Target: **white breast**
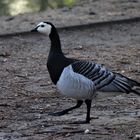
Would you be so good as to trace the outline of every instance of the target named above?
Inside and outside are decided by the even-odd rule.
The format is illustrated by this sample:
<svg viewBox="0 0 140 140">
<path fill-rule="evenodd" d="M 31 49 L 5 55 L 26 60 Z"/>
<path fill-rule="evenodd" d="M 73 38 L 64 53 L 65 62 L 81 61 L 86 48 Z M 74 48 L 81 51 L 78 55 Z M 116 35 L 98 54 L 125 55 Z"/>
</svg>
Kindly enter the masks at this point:
<svg viewBox="0 0 140 140">
<path fill-rule="evenodd" d="M 93 82 L 87 78 L 80 74 L 74 72 L 71 65 L 70 65 L 66 67 L 63 71 L 59 79 L 59 80 L 56 85 L 61 94 L 65 95 L 66 96 L 78 99 L 92 99 L 94 97 L 95 87 Z"/>
</svg>

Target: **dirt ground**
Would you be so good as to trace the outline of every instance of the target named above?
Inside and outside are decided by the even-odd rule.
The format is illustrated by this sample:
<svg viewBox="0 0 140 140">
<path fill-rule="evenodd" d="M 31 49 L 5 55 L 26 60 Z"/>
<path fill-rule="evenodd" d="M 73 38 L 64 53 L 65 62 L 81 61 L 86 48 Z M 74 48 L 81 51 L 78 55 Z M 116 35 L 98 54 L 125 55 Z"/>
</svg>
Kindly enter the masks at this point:
<svg viewBox="0 0 140 140">
<path fill-rule="evenodd" d="M 4 37 L 0 37 L 0 114 L 0 140 L 76 140 L 121 140 L 136 139 L 136 135 L 140 134 L 140 97 L 133 94 L 125 95 L 127 94 L 118 94 L 118 96 L 113 95 L 113 92 L 110 96 L 103 93 L 94 100 L 92 104 L 91 115 L 92 119 L 90 124 L 74 124 L 73 121 L 84 120 L 86 115 L 86 106 L 84 105 L 80 108 L 69 113 L 69 114 L 59 117 L 53 117 L 48 115 L 49 112 L 58 111 L 69 107 L 75 104 L 75 100 L 64 97 L 59 94 L 55 87 L 51 82 L 46 66 L 47 57 L 49 50 L 50 42 L 48 38 L 41 35 L 32 34 Z M 100 26 L 94 28 L 90 27 L 86 29 L 68 30 L 59 31 L 62 43 L 62 49 L 68 57 L 75 57 L 81 59 L 93 60 L 94 61 L 105 65 L 110 69 L 119 72 L 140 82 L 140 27 L 139 29 L 140 22 L 131 22 L 133 23 L 116 24 L 112 25 Z M 89 132 L 85 133 L 88 128 Z"/>
</svg>

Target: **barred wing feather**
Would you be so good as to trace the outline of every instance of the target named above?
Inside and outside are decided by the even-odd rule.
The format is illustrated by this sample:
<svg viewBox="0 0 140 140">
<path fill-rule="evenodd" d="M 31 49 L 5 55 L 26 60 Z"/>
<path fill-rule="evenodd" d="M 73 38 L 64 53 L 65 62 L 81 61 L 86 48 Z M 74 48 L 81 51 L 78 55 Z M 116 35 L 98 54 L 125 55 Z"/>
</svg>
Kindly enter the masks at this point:
<svg viewBox="0 0 140 140">
<path fill-rule="evenodd" d="M 71 64 L 74 72 L 78 73 L 84 76 L 92 81 L 93 81 L 94 85 L 96 89 L 96 90 L 100 91 L 109 92 L 124 92 L 126 93 L 133 92 L 132 88 L 135 86 L 137 86 L 135 81 L 132 80 L 120 74 L 112 72 L 107 69 L 103 66 L 99 64 L 93 62 L 85 61 L 77 61 Z"/>
</svg>

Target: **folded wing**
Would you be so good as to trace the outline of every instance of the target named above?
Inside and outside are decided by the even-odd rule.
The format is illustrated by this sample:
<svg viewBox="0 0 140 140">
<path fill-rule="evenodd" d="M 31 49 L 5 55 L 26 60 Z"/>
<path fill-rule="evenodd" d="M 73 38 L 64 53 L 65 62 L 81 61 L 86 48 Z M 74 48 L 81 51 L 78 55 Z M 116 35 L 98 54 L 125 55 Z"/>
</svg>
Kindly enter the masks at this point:
<svg viewBox="0 0 140 140">
<path fill-rule="evenodd" d="M 110 92 L 124 92 L 126 93 L 133 92 L 137 94 L 140 94 L 140 93 L 132 89 L 135 86 L 140 86 L 140 84 L 139 83 L 124 76 L 118 73 L 115 73 L 110 71 L 103 66 L 99 64 L 93 62 L 85 61 L 78 61 L 71 64 L 74 72 L 78 73 L 84 76 L 92 81 L 93 81 L 94 85 L 95 85 L 95 89 L 99 91 Z"/>
</svg>

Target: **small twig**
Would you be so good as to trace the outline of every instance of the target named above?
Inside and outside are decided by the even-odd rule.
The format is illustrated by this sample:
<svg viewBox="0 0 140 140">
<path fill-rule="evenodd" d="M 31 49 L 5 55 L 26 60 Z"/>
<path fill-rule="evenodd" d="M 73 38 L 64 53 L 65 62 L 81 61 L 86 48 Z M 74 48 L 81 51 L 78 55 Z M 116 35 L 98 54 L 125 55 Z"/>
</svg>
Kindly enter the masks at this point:
<svg viewBox="0 0 140 140">
<path fill-rule="evenodd" d="M 0 106 L 7 107 L 11 106 L 10 105 L 6 103 L 2 103 L 4 104 L 0 104 Z"/>
<path fill-rule="evenodd" d="M 110 135 L 110 133 L 100 132 L 92 132 L 92 134 L 101 135 Z"/>
<path fill-rule="evenodd" d="M 25 75 L 26 76 L 22 75 L 15 74 L 15 76 L 27 79 L 30 79 Z"/>
<path fill-rule="evenodd" d="M 9 57 L 11 55 L 9 53 L 5 52 L 1 53 L 0 52 L 0 56 L 3 57 Z"/>
<path fill-rule="evenodd" d="M 71 131 L 64 131 L 56 132 L 56 134 L 60 134 L 73 133 L 71 134 L 79 133 L 83 133 L 85 131 L 83 130 L 73 130 Z"/>
<path fill-rule="evenodd" d="M 35 133 L 38 134 L 51 133 L 59 134 L 63 134 L 72 133 L 72 134 L 79 133 L 83 133 L 84 131 L 83 130 L 79 130 L 67 131 L 68 130 L 64 131 L 59 131 L 53 130 L 49 130 L 47 131 L 42 131 Z"/>
</svg>

